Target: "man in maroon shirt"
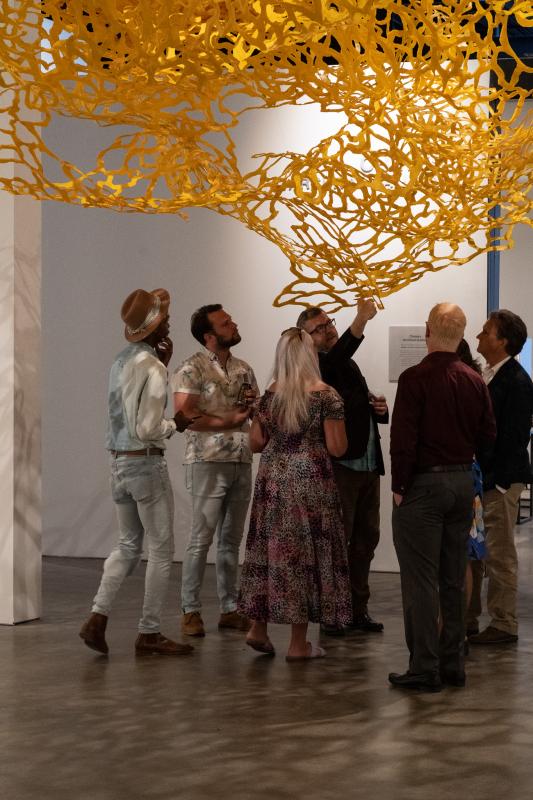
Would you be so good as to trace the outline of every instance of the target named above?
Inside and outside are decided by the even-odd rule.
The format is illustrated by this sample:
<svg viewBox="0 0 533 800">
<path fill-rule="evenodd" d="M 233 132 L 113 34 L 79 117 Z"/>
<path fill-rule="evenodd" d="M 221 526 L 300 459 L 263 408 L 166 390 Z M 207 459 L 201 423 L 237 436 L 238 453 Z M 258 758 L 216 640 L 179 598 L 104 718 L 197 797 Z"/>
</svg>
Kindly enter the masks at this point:
<svg viewBox="0 0 533 800">
<path fill-rule="evenodd" d="M 431 310 L 426 327 L 427 356 L 418 365 L 407 370 L 400 376 L 391 427 L 391 459 L 393 502 L 393 536 L 400 567 L 406 643 L 411 654 L 407 673 L 390 673 L 389 680 L 394 686 L 435 692 L 440 691 L 443 682 L 455 686 L 464 686 L 464 623 L 463 592 L 467 555 L 467 542 L 471 524 L 474 492 L 471 468 L 474 454 L 486 450 L 495 439 L 496 431 L 490 398 L 485 383 L 479 375 L 460 361 L 456 351 L 465 329 L 466 317 L 458 306 L 442 302 Z M 439 604 L 442 626 L 439 638 Z"/>
</svg>

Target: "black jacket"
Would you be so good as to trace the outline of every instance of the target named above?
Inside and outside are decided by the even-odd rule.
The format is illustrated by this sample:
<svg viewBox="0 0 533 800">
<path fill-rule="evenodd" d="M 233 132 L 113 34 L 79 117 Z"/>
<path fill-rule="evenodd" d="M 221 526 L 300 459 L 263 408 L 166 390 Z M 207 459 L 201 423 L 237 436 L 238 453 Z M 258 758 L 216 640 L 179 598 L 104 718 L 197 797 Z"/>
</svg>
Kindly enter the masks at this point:
<svg viewBox="0 0 533 800">
<path fill-rule="evenodd" d="M 341 459 L 354 459 L 362 457 L 366 451 L 370 430 L 370 424 L 374 424 L 375 436 L 377 471 L 383 476 L 384 466 L 377 423 L 388 423 L 388 414 L 377 416 L 369 404 L 368 387 L 359 367 L 351 358 L 365 337 L 359 339 L 353 336 L 349 328 L 343 334 L 328 353 L 319 353 L 320 368 L 323 381 L 335 388 L 342 398 L 345 406 L 345 420 L 348 442 L 348 449 Z"/>
<path fill-rule="evenodd" d="M 485 489 L 492 489 L 497 485 L 507 490 L 512 483 L 531 483 L 531 467 L 527 449 L 530 439 L 533 410 L 533 384 L 525 369 L 512 357 L 498 371 L 488 385 L 497 426 L 497 437 L 494 447 L 485 453 L 478 454 L 478 458 L 483 474 Z"/>
</svg>

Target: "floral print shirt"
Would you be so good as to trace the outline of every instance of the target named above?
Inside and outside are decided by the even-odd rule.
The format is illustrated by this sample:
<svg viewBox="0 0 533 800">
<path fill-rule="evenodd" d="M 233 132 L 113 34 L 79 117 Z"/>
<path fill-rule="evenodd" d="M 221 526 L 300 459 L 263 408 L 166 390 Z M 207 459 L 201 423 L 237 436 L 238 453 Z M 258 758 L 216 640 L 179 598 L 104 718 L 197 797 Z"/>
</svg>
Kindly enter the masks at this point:
<svg viewBox="0 0 533 800">
<path fill-rule="evenodd" d="M 215 415 L 235 408 L 240 388 L 243 382 L 251 384 L 253 390 L 258 394 L 258 385 L 252 369 L 246 362 L 230 355 L 224 368 L 215 354 L 209 351 L 201 351 L 186 359 L 173 375 L 171 381 L 172 392 L 198 395 L 198 407 L 201 412 Z M 249 432 L 250 424 L 248 419 L 240 429 L 221 431 L 186 431 L 185 464 L 200 462 L 237 462 L 252 463 L 252 455 L 249 444 Z"/>
</svg>

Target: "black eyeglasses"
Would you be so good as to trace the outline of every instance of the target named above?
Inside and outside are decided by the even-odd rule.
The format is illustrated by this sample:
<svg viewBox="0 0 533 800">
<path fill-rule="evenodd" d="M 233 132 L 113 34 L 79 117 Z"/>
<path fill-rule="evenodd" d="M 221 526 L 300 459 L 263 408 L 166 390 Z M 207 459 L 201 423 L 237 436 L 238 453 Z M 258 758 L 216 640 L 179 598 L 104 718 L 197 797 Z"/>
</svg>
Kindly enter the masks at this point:
<svg viewBox="0 0 533 800">
<path fill-rule="evenodd" d="M 321 334 L 325 333 L 328 328 L 335 326 L 335 319 L 328 319 L 328 321 L 315 327 L 313 330 L 309 331 L 310 335 L 317 333 Z"/>
</svg>

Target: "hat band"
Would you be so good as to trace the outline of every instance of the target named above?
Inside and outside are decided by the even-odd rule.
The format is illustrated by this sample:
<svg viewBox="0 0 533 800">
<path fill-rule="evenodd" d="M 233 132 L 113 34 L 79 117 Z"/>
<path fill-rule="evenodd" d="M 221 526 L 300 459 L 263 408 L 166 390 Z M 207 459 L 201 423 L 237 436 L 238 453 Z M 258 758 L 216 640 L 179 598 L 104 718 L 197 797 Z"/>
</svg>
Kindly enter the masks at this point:
<svg viewBox="0 0 533 800">
<path fill-rule="evenodd" d="M 159 314 L 161 306 L 161 300 L 158 296 L 154 296 L 154 304 L 148 313 L 145 319 L 142 324 L 138 327 L 134 329 L 127 326 L 127 331 L 128 335 L 135 335 L 147 329 L 157 317 Z"/>
</svg>

